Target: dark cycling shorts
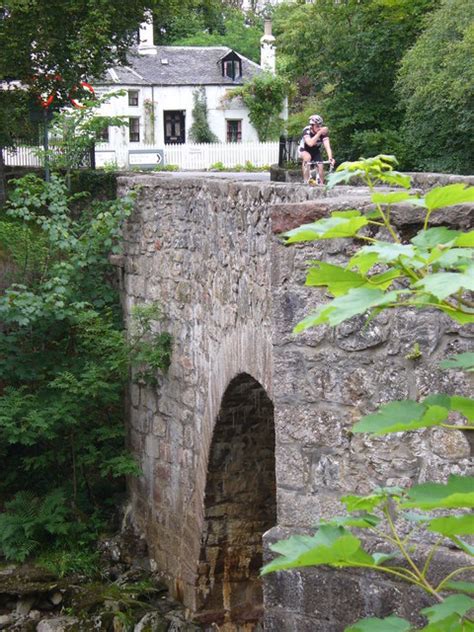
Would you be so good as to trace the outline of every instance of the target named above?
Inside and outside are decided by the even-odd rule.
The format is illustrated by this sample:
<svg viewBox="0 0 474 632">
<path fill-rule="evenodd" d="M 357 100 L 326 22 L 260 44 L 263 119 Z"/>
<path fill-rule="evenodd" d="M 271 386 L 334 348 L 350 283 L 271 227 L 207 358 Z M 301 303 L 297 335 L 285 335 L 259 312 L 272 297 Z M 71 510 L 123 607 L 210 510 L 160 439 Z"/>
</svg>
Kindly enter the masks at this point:
<svg viewBox="0 0 474 632">
<path fill-rule="evenodd" d="M 304 151 L 308 152 L 311 156 L 311 161 L 314 162 L 318 162 L 322 161 L 321 152 L 320 153 L 320 148 L 316 146 L 317 147 L 306 147 L 303 149 L 299 149 L 300 153 Z"/>
</svg>

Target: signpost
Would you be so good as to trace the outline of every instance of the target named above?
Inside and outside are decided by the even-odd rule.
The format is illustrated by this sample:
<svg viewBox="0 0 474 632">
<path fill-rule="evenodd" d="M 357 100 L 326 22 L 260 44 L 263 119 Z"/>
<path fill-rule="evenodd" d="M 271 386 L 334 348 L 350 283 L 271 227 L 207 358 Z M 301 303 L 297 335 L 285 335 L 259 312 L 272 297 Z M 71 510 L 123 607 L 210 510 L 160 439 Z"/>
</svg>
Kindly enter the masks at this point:
<svg viewBox="0 0 474 632">
<path fill-rule="evenodd" d="M 135 150 L 129 150 L 128 161 L 130 166 L 139 166 L 145 168 L 152 168 L 164 164 L 164 149 L 159 149 L 149 148 L 151 149 Z"/>
</svg>

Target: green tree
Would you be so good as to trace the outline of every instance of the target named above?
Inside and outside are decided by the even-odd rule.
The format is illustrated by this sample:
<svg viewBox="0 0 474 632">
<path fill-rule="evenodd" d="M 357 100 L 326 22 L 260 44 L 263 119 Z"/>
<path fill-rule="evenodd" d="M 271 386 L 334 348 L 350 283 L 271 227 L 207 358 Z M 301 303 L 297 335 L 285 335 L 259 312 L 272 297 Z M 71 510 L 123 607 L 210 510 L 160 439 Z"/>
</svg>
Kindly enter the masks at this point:
<svg viewBox="0 0 474 632">
<path fill-rule="evenodd" d="M 2 464 L 2 478 L 0 482 L 0 506 L 10 501 L 17 492 L 21 496 L 11 506 L 12 515 L 0 515 L 0 546 L 9 557 L 21 559 L 46 541 L 69 535 L 71 530 L 90 531 L 90 516 L 103 517 L 112 511 L 114 500 L 123 489 L 123 475 L 139 472 L 137 466 L 126 450 L 122 399 L 130 361 L 138 365 L 137 378 L 149 382 L 156 381 L 157 372 L 165 370 L 169 361 L 170 338 L 166 333 L 153 333 L 149 323 L 160 319 L 157 309 L 140 310 L 129 345 L 124 334 L 117 292 L 113 285 L 109 253 L 118 251 L 122 224 L 133 208 L 133 197 L 129 196 L 116 201 L 91 204 L 77 216 L 71 212 L 65 183 L 54 174 L 49 184 L 30 174 L 17 181 L 0 221 L 0 251 L 11 267 L 10 277 L 0 295 L 0 456 Z M 31 528 L 25 533 L 18 512 L 25 491 L 35 497 Z M 60 526 L 50 524 L 47 511 L 41 509 L 54 489 L 59 491 L 53 495 L 64 508 Z M 22 543 L 15 544 L 22 533 Z"/>
<path fill-rule="evenodd" d="M 260 59 L 260 41 L 263 31 L 263 20 L 255 14 L 245 14 L 241 11 L 226 7 L 222 13 L 222 29 L 211 31 L 205 28 L 200 19 L 195 17 L 196 23 L 190 30 L 187 17 L 179 17 L 175 19 L 185 21 L 187 27 L 181 35 L 176 34 L 171 42 L 175 45 L 200 46 L 226 46 L 258 63 Z"/>
<path fill-rule="evenodd" d="M 218 142 L 218 138 L 211 130 L 209 126 L 207 104 L 205 89 L 202 87 L 193 92 L 194 105 L 192 110 L 193 122 L 189 131 L 189 135 L 191 140 L 196 143 L 213 143 Z"/>
<path fill-rule="evenodd" d="M 290 105 L 292 113 L 302 111 L 308 98 L 313 110 L 322 114 L 329 126 L 334 153 L 339 160 L 356 158 L 361 155 L 369 155 L 383 150 L 396 153 L 403 159 L 404 149 L 400 136 L 400 128 L 403 114 L 399 107 L 394 85 L 399 62 L 404 52 L 413 44 L 423 25 L 421 17 L 437 5 L 438 0 L 379 0 L 336 2 L 332 0 L 319 0 L 311 4 L 294 5 L 284 4 L 277 7 L 274 13 L 274 29 L 277 39 L 279 71 L 297 85 L 297 94 Z"/>
<path fill-rule="evenodd" d="M 439 9 L 431 16 L 424 31 L 411 49 L 404 55 L 398 81 L 398 88 L 405 114 L 403 125 L 403 134 L 410 151 L 413 166 L 420 170 L 444 171 L 470 174 L 474 168 L 474 149 L 472 141 L 474 134 L 474 74 L 471 69 L 474 46 L 474 4 L 460 0 L 443 0 Z"/>
</svg>

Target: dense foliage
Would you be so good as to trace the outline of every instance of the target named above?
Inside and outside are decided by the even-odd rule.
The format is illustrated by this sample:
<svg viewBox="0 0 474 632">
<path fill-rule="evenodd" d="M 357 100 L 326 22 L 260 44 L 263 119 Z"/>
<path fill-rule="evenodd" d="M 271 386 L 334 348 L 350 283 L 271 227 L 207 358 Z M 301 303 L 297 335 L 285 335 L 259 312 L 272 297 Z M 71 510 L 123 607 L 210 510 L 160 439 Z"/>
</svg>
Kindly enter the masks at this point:
<svg viewBox="0 0 474 632">
<path fill-rule="evenodd" d="M 54 175 L 48 184 L 31 174 L 18 181 L 0 221 L 0 247 L 7 276 L 0 300 L 0 453 L 3 474 L 0 483 L 0 504 L 5 506 L 6 513 L 0 515 L 0 548 L 11 558 L 22 559 L 46 542 L 58 538 L 82 537 L 98 528 L 116 505 L 116 494 L 123 492 L 123 475 L 138 473 L 137 466 L 125 449 L 123 414 L 123 391 L 131 355 L 145 376 L 159 369 L 165 370 L 169 359 L 169 336 L 152 332 L 151 322 L 160 317 L 157 311 L 141 314 L 131 340 L 127 343 L 123 330 L 113 272 L 108 260 L 109 253 L 117 251 L 122 223 L 131 211 L 134 200 L 129 196 L 110 202 L 96 202 L 75 215 L 71 211 L 64 181 Z"/>
<path fill-rule="evenodd" d="M 223 7 L 219 2 L 221 22 L 218 28 L 212 29 L 203 24 L 202 14 L 198 12 L 174 17 L 174 31 L 167 36 L 174 45 L 203 46 L 223 46 L 228 47 L 256 62 L 260 63 L 260 41 L 263 31 L 263 20 L 255 14 L 247 13 L 228 7 Z"/>
<path fill-rule="evenodd" d="M 289 133 L 299 135 L 303 125 L 307 123 L 307 115 L 315 111 L 322 114 L 329 126 L 334 153 L 340 161 L 385 151 L 397 153 L 404 163 L 406 150 L 401 131 L 403 115 L 394 86 L 400 61 L 405 51 L 413 45 L 424 24 L 421 18 L 438 4 L 437 0 L 379 0 L 336 2 L 332 0 L 319 0 L 314 3 L 296 5 L 287 3 L 277 6 L 274 13 L 274 30 L 277 37 L 279 71 L 298 87 L 290 109 L 293 113 L 304 112 L 306 116 L 290 119 Z"/>
<path fill-rule="evenodd" d="M 193 94 L 194 103 L 192 113 L 193 121 L 189 131 L 190 140 L 196 143 L 211 143 L 218 142 L 218 138 L 212 131 L 209 126 L 207 104 L 205 90 L 202 88 L 195 90 Z"/>
<path fill-rule="evenodd" d="M 315 287 L 324 287 L 332 299 L 294 327 L 296 332 L 325 323 L 334 326 L 356 315 L 374 316 L 384 309 L 411 307 L 440 310 L 461 324 L 474 323 L 474 307 L 468 292 L 474 289 L 474 232 L 466 233 L 441 226 L 429 227 L 430 215 L 438 209 L 466 202 L 474 202 L 474 187 L 457 184 L 434 188 L 423 197 L 412 195 L 407 191 L 379 192 L 373 188 L 377 182 L 409 188 L 410 178 L 394 170 L 396 162 L 392 156 L 382 156 L 341 165 L 335 174 L 329 175 L 329 187 L 356 176 L 362 178 L 371 190 L 375 212 L 363 214 L 358 211 L 333 212 L 331 216 L 287 232 L 284 237 L 287 243 L 354 237 L 365 243 L 344 266 L 313 261 L 305 284 Z M 320 523 L 314 535 L 294 536 L 271 547 L 279 556 L 263 568 L 262 573 L 314 565 L 370 569 L 421 588 L 435 600 L 436 604 L 420 611 L 429 622 L 422 630 L 461 632 L 473 629 L 474 623 L 469 615 L 474 605 L 474 583 L 467 580 L 473 565 L 460 566 L 440 577 L 431 573 L 432 562 L 441 544 L 453 546 L 469 556 L 474 556 L 474 548 L 465 538 L 474 534 L 474 520 L 468 510 L 474 508 L 474 478 L 467 476 L 451 475 L 446 483 L 422 483 L 407 489 L 396 487 L 379 487 L 365 496 L 348 495 L 340 499 L 348 513 Z M 382 405 L 376 412 L 365 416 L 353 426 L 353 433 L 383 434 L 436 427 L 457 431 L 474 429 L 474 400 L 464 396 L 436 393 L 420 401 L 402 400 Z M 424 209 L 424 227 L 407 243 L 403 244 L 390 220 L 391 205 L 402 202 Z M 413 630 L 411 622 L 391 615 L 385 619 L 367 618 L 347 628 L 345 632 L 373 632 L 384 629 L 405 632 Z M 466 353 L 442 363 L 442 368 L 474 370 L 474 353 Z M 360 534 L 361 529 L 374 535 L 379 542 L 384 542 L 384 551 L 373 552 Z M 367 231 L 369 227 L 385 231 L 374 236 Z"/>
<path fill-rule="evenodd" d="M 474 4 L 463 0 L 443 0 L 440 8 L 431 15 L 425 30 L 403 59 L 398 84 L 401 103 L 405 110 L 403 125 L 403 135 L 410 153 L 412 163 L 418 170 L 443 171 L 472 174 L 474 166 L 474 150 L 472 140 L 474 136 L 474 75 L 472 68 L 474 45 Z"/>
<path fill-rule="evenodd" d="M 250 121 L 257 131 L 258 137 L 261 142 L 269 141 L 278 139 L 284 127 L 284 121 L 281 116 L 288 91 L 288 84 L 286 80 L 269 72 L 265 72 L 244 83 L 241 87 L 234 88 L 228 91 L 227 96 L 228 101 L 236 97 L 240 97 L 249 110 Z"/>
</svg>

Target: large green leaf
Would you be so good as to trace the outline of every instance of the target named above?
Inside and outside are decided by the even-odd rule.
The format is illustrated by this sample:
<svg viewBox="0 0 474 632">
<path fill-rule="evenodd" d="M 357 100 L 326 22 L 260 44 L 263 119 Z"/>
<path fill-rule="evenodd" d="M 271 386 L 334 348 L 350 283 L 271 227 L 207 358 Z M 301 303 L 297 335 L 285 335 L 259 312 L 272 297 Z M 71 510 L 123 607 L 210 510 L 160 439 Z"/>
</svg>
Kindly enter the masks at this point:
<svg viewBox="0 0 474 632">
<path fill-rule="evenodd" d="M 420 612 L 426 616 L 430 623 L 435 623 L 447 618 L 454 614 L 461 616 L 464 616 L 468 611 L 474 607 L 474 599 L 471 598 L 464 594 L 455 594 L 448 597 L 441 603 L 430 606 L 423 609 Z"/>
<path fill-rule="evenodd" d="M 368 223 L 368 219 L 359 213 L 355 216 L 354 214 L 343 216 L 341 212 L 339 215 L 335 214 L 328 218 L 324 218 L 310 224 L 306 224 L 291 230 L 282 235 L 288 244 L 315 240 L 347 237 L 352 237 L 357 234 L 360 229 Z"/>
<path fill-rule="evenodd" d="M 431 294 L 440 300 L 443 300 L 449 296 L 456 293 L 460 290 L 474 290 L 474 271 L 472 268 L 463 273 L 453 272 L 442 272 L 431 274 L 413 284 L 413 288 L 420 288 Z"/>
<path fill-rule="evenodd" d="M 428 192 L 425 196 L 425 201 L 426 207 L 430 210 L 436 209 L 463 203 L 474 202 L 474 187 L 467 186 L 463 183 L 457 183 L 455 184 L 448 185 L 441 187 L 437 187 Z"/>
<path fill-rule="evenodd" d="M 400 257 L 404 257 L 411 259 L 415 257 L 416 253 L 414 247 L 411 245 L 406 245 L 389 242 L 381 242 L 362 247 L 359 251 L 349 262 L 349 267 L 358 266 L 358 260 L 365 260 L 366 255 L 371 254 L 376 255 L 379 263 L 390 263 L 396 260 Z"/>
<path fill-rule="evenodd" d="M 474 230 L 469 232 L 461 234 L 459 237 L 458 236 L 455 242 L 456 245 L 461 247 L 470 248 L 474 247 Z"/>
<path fill-rule="evenodd" d="M 375 204 L 394 204 L 402 202 L 406 202 L 413 203 L 417 205 L 424 205 L 424 201 L 421 199 L 413 196 L 407 191 L 396 191 L 387 193 L 383 192 L 374 192 L 371 197 L 372 202 Z"/>
<path fill-rule="evenodd" d="M 260 573 L 265 574 L 273 571 L 317 565 L 329 565 L 337 567 L 375 565 L 372 557 L 364 551 L 360 540 L 342 527 L 337 527 L 330 525 L 323 525 L 314 536 L 293 536 L 287 540 L 279 542 L 270 547 L 273 551 L 283 554 L 263 567 Z"/>
<path fill-rule="evenodd" d="M 334 326 L 356 315 L 364 313 L 372 308 L 392 305 L 396 304 L 399 295 L 406 292 L 403 290 L 393 291 L 386 293 L 379 289 L 361 287 L 363 288 L 353 288 L 346 294 L 336 298 L 330 303 L 322 306 L 315 312 L 309 315 L 294 327 L 294 333 L 298 333 L 310 327 L 325 323 Z"/>
<path fill-rule="evenodd" d="M 345 632 L 409 632 L 411 629 L 411 623 L 403 619 L 392 615 L 384 619 L 376 618 L 369 618 L 363 619 L 345 629 Z"/>
<path fill-rule="evenodd" d="M 452 319 L 460 324 L 464 325 L 474 323 L 474 313 L 468 313 L 459 309 L 453 308 L 450 306 L 440 304 L 436 306 L 438 310 L 439 309 L 448 315 Z M 420 302 L 421 308 L 423 306 Z"/>
<path fill-rule="evenodd" d="M 465 352 L 452 357 L 445 360 L 440 363 L 440 367 L 444 369 L 454 368 L 458 368 L 463 369 L 467 371 L 474 371 L 474 352 Z"/>
<path fill-rule="evenodd" d="M 438 267 L 441 267 L 446 269 L 455 268 L 459 270 L 464 270 L 470 265 L 471 265 L 474 259 L 474 249 L 470 248 L 452 248 L 445 250 L 436 248 L 432 251 L 427 263 L 430 264 L 434 264 Z"/>
<path fill-rule="evenodd" d="M 449 537 L 453 535 L 474 535 L 474 516 L 471 514 L 467 514 L 463 515 L 457 516 L 454 515 L 436 518 L 431 521 L 427 527 L 429 530 Z"/>
<path fill-rule="evenodd" d="M 363 496 L 355 495 L 348 495 L 341 497 L 341 501 L 346 507 L 349 512 L 371 511 L 388 500 L 388 498 L 396 498 L 400 497 L 403 491 L 400 487 L 383 487 L 374 489 L 371 494 Z"/>
<path fill-rule="evenodd" d="M 473 632 L 474 626 L 471 622 L 464 620 L 459 614 L 451 614 L 451 615 L 438 621 L 429 623 L 427 625 L 417 631 L 419 632 Z"/>
<path fill-rule="evenodd" d="M 381 406 L 377 412 L 363 417 L 353 427 L 353 432 L 358 433 L 367 432 L 380 435 L 388 433 L 403 431 L 409 431 L 424 427 L 434 426 L 446 420 L 448 416 L 448 409 L 437 405 L 429 406 L 409 400 L 403 400 L 390 402 Z"/>
<path fill-rule="evenodd" d="M 360 249 L 359 252 L 351 258 L 349 262 L 347 267 L 350 268 L 357 267 L 362 274 L 366 274 L 379 260 L 379 256 L 377 252 L 372 252 L 362 253 Z"/>
<path fill-rule="evenodd" d="M 451 475 L 446 484 L 429 482 L 415 486 L 408 490 L 406 500 L 401 503 L 402 508 L 415 507 L 422 509 L 449 508 L 470 508 L 474 507 L 474 477 L 465 476 Z"/>
<path fill-rule="evenodd" d="M 474 582 L 464 581 L 456 581 L 450 580 L 443 585 L 444 588 L 448 590 L 452 590 L 456 591 L 470 594 L 474 594 Z"/>
<path fill-rule="evenodd" d="M 415 237 L 411 239 L 411 243 L 421 248 L 432 248 L 440 244 L 446 244 L 453 241 L 462 234 L 462 232 L 449 229 L 445 227 L 434 227 L 427 230 L 420 231 Z"/>
<path fill-rule="evenodd" d="M 351 288 L 367 285 L 365 277 L 344 268 L 318 261 L 315 261 L 316 266 L 309 269 L 305 284 L 308 286 L 327 286 L 329 291 L 335 296 L 345 295 Z"/>
<path fill-rule="evenodd" d="M 422 403 L 429 406 L 440 406 L 446 408 L 447 410 L 459 412 L 466 417 L 468 421 L 474 421 L 474 400 L 470 398 L 456 395 L 452 396 L 444 394 L 435 394 L 427 397 Z"/>
</svg>

